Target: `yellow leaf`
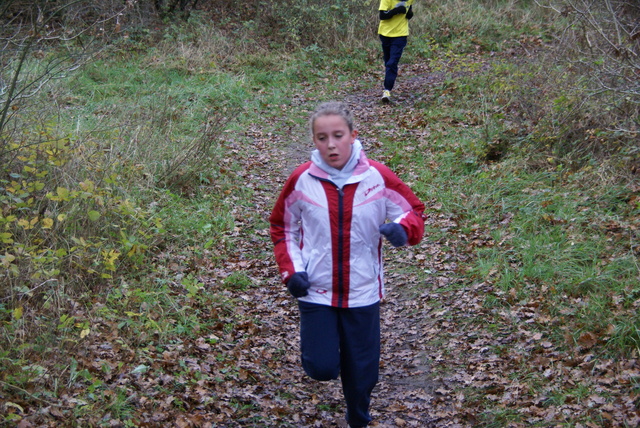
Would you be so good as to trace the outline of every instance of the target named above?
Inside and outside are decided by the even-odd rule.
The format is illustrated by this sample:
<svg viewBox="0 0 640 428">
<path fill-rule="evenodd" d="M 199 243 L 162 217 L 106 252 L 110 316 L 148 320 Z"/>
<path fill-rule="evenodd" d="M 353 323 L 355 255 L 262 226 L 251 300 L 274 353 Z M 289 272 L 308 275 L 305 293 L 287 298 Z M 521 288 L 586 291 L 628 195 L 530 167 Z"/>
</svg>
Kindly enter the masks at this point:
<svg viewBox="0 0 640 428">
<path fill-rule="evenodd" d="M 63 200 L 67 200 L 68 199 L 70 194 L 69 190 L 63 187 L 57 187 L 57 196 Z"/>
<path fill-rule="evenodd" d="M 87 192 L 93 192 L 95 188 L 95 184 L 92 181 L 88 180 L 89 181 L 81 182 L 79 184 L 81 188 L 81 189 Z"/>
<path fill-rule="evenodd" d="M 106 269 L 112 271 L 116 271 L 115 264 L 116 261 L 120 255 L 120 253 L 119 252 L 112 249 L 108 251 L 104 250 L 101 251 L 102 256 L 104 260 L 104 264 Z"/>
<path fill-rule="evenodd" d="M 57 216 L 57 220 L 60 222 L 64 221 L 66 219 L 67 215 L 65 214 L 60 214 Z"/>
<path fill-rule="evenodd" d="M 80 334 L 80 338 L 84 338 L 90 334 L 90 329 L 88 328 L 84 329 L 83 329 Z"/>
<path fill-rule="evenodd" d="M 2 264 L 5 268 L 9 268 L 10 267 L 12 262 L 15 260 L 15 256 L 11 255 L 13 254 L 6 253 L 5 254 L 1 259 Z"/>
<path fill-rule="evenodd" d="M 134 244 L 133 244 L 130 249 L 127 253 L 127 256 L 131 257 L 138 253 L 142 252 L 141 251 L 138 245 Z"/>
<path fill-rule="evenodd" d="M 22 317 L 23 313 L 23 309 L 22 307 L 18 307 L 14 309 L 12 315 L 15 320 L 20 320 Z"/>
<path fill-rule="evenodd" d="M 49 218 L 44 218 L 42 222 L 42 227 L 45 229 L 50 229 L 52 228 L 54 223 L 53 219 Z"/>
<path fill-rule="evenodd" d="M 11 402 L 6 402 L 5 405 L 6 409 L 7 408 L 11 407 L 17 409 L 20 413 L 24 413 L 24 408 L 19 405 L 15 403 Z"/>
</svg>

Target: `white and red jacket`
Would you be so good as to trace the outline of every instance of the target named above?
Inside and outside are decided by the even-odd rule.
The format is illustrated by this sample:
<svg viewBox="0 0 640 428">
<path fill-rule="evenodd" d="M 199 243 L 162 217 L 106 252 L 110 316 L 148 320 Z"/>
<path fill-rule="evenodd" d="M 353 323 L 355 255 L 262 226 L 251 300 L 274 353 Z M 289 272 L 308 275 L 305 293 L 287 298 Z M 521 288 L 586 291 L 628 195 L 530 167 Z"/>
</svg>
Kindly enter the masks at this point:
<svg viewBox="0 0 640 428">
<path fill-rule="evenodd" d="M 352 174 L 340 190 L 330 179 L 330 175 L 310 160 L 297 168 L 287 180 L 270 217 L 271 233 L 276 259 L 284 283 L 296 272 L 307 272 L 310 284 L 309 294 L 299 300 L 342 308 L 367 306 L 378 302 L 384 295 L 382 260 L 382 241 L 379 227 L 388 219 L 402 225 L 408 236 L 408 244 L 415 245 L 421 241 L 424 231 L 424 205 L 404 183 L 387 167 L 366 157 L 364 151 L 360 151 L 358 162 Z"/>
</svg>

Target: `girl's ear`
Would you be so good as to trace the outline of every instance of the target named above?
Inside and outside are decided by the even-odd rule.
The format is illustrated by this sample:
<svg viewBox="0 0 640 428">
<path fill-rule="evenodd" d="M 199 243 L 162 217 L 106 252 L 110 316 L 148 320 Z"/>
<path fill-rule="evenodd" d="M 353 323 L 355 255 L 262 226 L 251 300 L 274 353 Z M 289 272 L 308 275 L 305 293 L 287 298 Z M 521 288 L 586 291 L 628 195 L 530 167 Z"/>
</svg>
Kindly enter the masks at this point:
<svg viewBox="0 0 640 428">
<path fill-rule="evenodd" d="M 355 140 L 358 134 L 358 131 L 354 129 L 351 134 L 352 138 L 352 140 Z M 355 141 L 352 141 L 352 145 L 353 143 Z"/>
</svg>

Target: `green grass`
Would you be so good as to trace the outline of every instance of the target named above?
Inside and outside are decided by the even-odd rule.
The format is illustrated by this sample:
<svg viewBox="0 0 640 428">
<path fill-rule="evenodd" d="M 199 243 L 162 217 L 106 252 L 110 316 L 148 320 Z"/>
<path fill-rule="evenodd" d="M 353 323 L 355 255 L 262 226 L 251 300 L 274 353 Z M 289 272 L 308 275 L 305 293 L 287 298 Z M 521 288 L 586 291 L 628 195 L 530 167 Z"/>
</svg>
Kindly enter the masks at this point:
<svg viewBox="0 0 640 428">
<path fill-rule="evenodd" d="M 625 248 L 624 238 L 620 237 L 616 246 L 602 225 L 611 219 L 611 205 L 604 203 L 601 194 L 609 189 L 592 188 L 590 197 L 585 195 L 585 189 L 578 187 L 569 192 L 566 186 L 557 186 L 555 174 L 535 174 L 531 176 L 515 171 L 505 175 L 504 170 L 495 174 L 474 174 L 474 180 L 459 180 L 454 185 L 447 177 L 441 182 L 441 175 L 432 176 L 432 183 L 440 183 L 443 192 L 432 192 L 444 196 L 449 201 L 446 210 L 455 211 L 462 220 L 461 229 L 469 231 L 472 224 L 491 231 L 491 245 L 477 249 L 477 260 L 471 271 L 476 278 L 489 278 L 503 293 L 515 288 L 519 300 L 529 300 L 536 297 L 536 288 L 543 286 L 551 291 L 542 304 L 555 314 L 579 300 L 582 306 L 574 321 L 584 330 L 603 331 L 609 323 L 628 325 L 631 312 L 621 304 L 613 306 L 604 303 L 611 296 L 620 296 L 637 289 L 638 271 L 637 258 Z M 618 351 L 631 354 L 636 348 L 632 345 Z M 500 299 L 491 298 L 490 306 L 501 305 Z M 502 224 L 506 214 L 512 216 L 507 224 Z"/>
</svg>

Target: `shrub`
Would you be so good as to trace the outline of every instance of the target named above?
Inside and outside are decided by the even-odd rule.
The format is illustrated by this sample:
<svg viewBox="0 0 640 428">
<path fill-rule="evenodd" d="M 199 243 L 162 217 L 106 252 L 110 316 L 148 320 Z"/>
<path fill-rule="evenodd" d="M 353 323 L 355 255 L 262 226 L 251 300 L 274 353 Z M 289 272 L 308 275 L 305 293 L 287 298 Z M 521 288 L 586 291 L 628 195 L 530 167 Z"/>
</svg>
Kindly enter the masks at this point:
<svg viewBox="0 0 640 428">
<path fill-rule="evenodd" d="M 118 176 L 109 172 L 111 165 L 106 164 L 104 153 L 94 141 L 75 141 L 70 137 L 60 138 L 44 131 L 35 139 L 35 135 L 25 135 L 32 138 L 31 143 L 15 142 L 9 146 L 14 158 L 10 170 L 4 170 L 0 183 L 0 259 L 4 269 L 0 273 L 1 281 L 8 286 L 1 290 L 1 298 L 17 301 L 24 296 L 32 296 L 34 290 L 44 283 L 81 284 L 90 282 L 94 285 L 123 273 L 145 260 L 147 253 L 162 237 L 163 229 L 159 220 L 152 218 L 122 191 L 122 184 Z"/>
<path fill-rule="evenodd" d="M 592 156 L 601 158 L 619 154 L 622 161 L 629 161 L 638 154 L 637 139 L 640 129 L 640 94 L 637 74 L 640 69 L 640 39 L 637 30 L 637 20 L 640 15 L 640 7 L 637 3 L 626 0 L 613 0 L 605 2 L 582 0 L 577 2 L 561 1 L 554 3 L 544 1 L 544 6 L 556 12 L 556 22 L 561 28 L 557 46 L 548 57 L 544 58 L 536 73 L 539 77 L 521 86 L 538 94 L 538 114 L 528 118 L 536 125 L 533 140 L 545 140 L 556 156 L 571 158 L 579 167 Z M 533 101 L 536 105 L 536 97 L 528 97 Z"/>
</svg>

